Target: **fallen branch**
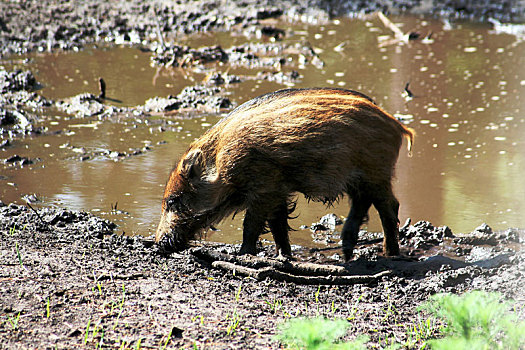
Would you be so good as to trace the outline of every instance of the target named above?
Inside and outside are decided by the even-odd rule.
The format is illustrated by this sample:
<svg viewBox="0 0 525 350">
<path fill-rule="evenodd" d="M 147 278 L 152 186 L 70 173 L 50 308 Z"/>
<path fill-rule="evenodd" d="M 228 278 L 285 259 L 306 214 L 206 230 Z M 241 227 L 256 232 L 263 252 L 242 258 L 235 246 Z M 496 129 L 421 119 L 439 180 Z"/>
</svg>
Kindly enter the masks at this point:
<svg viewBox="0 0 525 350">
<path fill-rule="evenodd" d="M 397 39 L 400 40 L 404 40 L 405 34 L 392 22 L 380 11 L 377 14 L 380 20 L 381 20 L 385 27 L 386 27 L 392 31 Z"/>
<path fill-rule="evenodd" d="M 386 28 L 390 29 L 394 34 L 394 38 L 386 41 L 379 44 L 380 47 L 396 44 L 402 42 L 407 43 L 411 40 L 415 40 L 415 39 L 419 38 L 420 34 L 416 32 L 411 32 L 403 33 L 403 31 L 389 19 L 380 11 L 376 14 Z"/>
<path fill-rule="evenodd" d="M 390 270 L 383 271 L 372 275 L 356 275 L 334 276 L 304 276 L 283 272 L 270 267 L 266 267 L 261 269 L 255 269 L 246 267 L 223 261 L 216 261 L 212 263 L 213 267 L 222 269 L 233 273 L 251 277 L 260 280 L 268 278 L 283 282 L 287 282 L 299 284 L 314 285 L 337 285 L 360 284 L 370 283 L 390 274 L 392 274 Z"/>
<path fill-rule="evenodd" d="M 350 271 L 345 266 L 331 265 L 324 265 L 312 263 L 289 261 L 290 260 L 257 257 L 248 255 L 236 256 L 231 254 L 223 253 L 204 247 L 200 247 L 190 251 L 197 258 L 210 263 L 212 267 L 220 269 L 244 276 L 251 277 L 258 280 L 262 280 L 266 278 L 298 284 L 308 284 L 339 285 L 368 283 L 375 281 L 384 276 L 391 274 L 390 270 L 383 271 L 372 275 L 350 275 Z"/>
<path fill-rule="evenodd" d="M 258 268 L 271 267 L 286 272 L 290 272 L 296 274 L 318 276 L 322 275 L 326 276 L 333 275 L 348 275 L 350 271 L 345 266 L 314 264 L 316 263 L 299 262 L 281 259 L 265 258 L 247 255 L 242 255 L 238 256 L 219 252 L 215 250 L 202 247 L 192 250 L 192 254 L 206 261 L 224 261 L 247 267 L 258 269 Z"/>
</svg>

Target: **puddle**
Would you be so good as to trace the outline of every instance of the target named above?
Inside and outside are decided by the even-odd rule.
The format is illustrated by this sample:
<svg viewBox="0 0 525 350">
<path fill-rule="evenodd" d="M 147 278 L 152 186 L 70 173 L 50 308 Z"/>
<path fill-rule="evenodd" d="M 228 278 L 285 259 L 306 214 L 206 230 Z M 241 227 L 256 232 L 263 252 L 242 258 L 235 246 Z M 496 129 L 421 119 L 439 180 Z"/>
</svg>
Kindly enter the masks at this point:
<svg viewBox="0 0 525 350">
<path fill-rule="evenodd" d="M 290 44 L 308 41 L 324 62 L 324 67 L 300 63 L 295 54 L 283 66 L 284 71 L 297 70 L 301 76 L 294 87 L 333 86 L 359 90 L 373 97 L 380 106 L 410 122 L 417 133 L 412 159 L 401 150 L 394 189 L 401 203 L 400 219 L 427 220 L 438 226 L 447 225 L 455 232 L 470 232 L 484 221 L 495 229 L 524 226 L 525 198 L 525 162 L 525 99 L 525 45 L 512 35 L 492 33 L 491 26 L 461 22 L 446 30 L 440 21 L 407 16 L 391 18 L 405 31 L 415 30 L 424 35 L 432 32 L 432 42 L 415 41 L 407 44 L 378 46 L 379 39 L 392 34 L 377 20 L 340 19 L 324 26 L 294 25 L 283 41 Z M 61 134 L 30 137 L 14 140 L 13 146 L 0 151 L 0 158 L 4 159 L 16 154 L 40 161 L 22 168 L 1 165 L 0 196 L 4 202 L 23 203 L 22 196 L 33 194 L 42 201 L 39 205 L 57 205 L 73 209 L 87 210 L 114 220 L 126 234 L 148 235 L 154 231 L 159 215 L 163 187 L 173 164 L 189 144 L 221 117 L 204 113 L 190 119 L 171 113 L 172 128 L 162 133 L 154 118 L 148 117 L 142 124 L 133 118 L 100 121 L 96 118 L 69 119 L 52 112 L 43 124 L 51 130 L 63 130 Z M 115 48 L 92 48 L 79 52 L 30 55 L 27 62 L 16 56 L 1 63 L 9 68 L 15 66 L 30 69 L 43 87 L 38 93 L 50 99 L 61 99 L 85 92 L 98 93 L 98 77 L 104 77 L 111 104 L 118 106 L 137 106 L 153 96 L 176 95 L 186 86 L 201 82 L 211 70 L 251 77 L 225 88 L 230 99 L 236 104 L 286 85 L 255 78 L 258 71 L 273 71 L 272 67 L 252 69 L 224 64 L 211 64 L 197 71 L 187 68 L 167 68 L 151 66 L 150 53 L 135 48 L 119 47 Z M 301 199 L 296 213 L 300 216 L 290 223 L 295 228 L 315 222 L 329 211 L 345 217 L 349 208 L 345 200 L 329 210 L 317 203 L 307 204 Z M 248 39 L 220 33 L 193 36 L 179 40 L 192 47 L 218 44 L 225 48 L 244 43 Z M 210 236 L 211 240 L 230 242 L 241 239 L 241 215 L 232 221 L 228 219 Z M 293 243 L 312 247 L 311 231 L 299 230 L 291 234 Z M 113 158 L 95 150 L 127 153 L 149 146 L 142 154 Z M 376 212 L 372 210 L 368 230 L 382 230 Z M 409 102 L 402 94 L 407 81 L 414 96 Z M 82 148 L 93 156 L 84 161 L 80 161 Z M 291 25 L 280 22 L 275 25 L 285 29 Z"/>
</svg>

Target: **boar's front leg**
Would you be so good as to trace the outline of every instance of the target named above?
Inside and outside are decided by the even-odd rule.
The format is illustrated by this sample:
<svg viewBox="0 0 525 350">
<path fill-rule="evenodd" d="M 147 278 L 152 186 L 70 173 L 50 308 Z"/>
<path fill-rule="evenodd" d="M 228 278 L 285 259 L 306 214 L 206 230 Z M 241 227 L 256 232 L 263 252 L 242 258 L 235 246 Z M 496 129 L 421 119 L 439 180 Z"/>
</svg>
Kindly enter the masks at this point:
<svg viewBox="0 0 525 350">
<path fill-rule="evenodd" d="M 368 210 L 372 204 L 371 200 L 365 197 L 354 195 L 352 198 L 352 203 L 349 215 L 343 227 L 341 236 L 342 236 L 343 253 L 346 261 L 349 261 L 352 257 L 354 248 L 357 243 L 359 230 L 368 214 Z"/>
<path fill-rule="evenodd" d="M 276 254 L 291 257 L 291 248 L 289 240 L 288 231 L 288 224 L 289 206 L 285 200 L 281 205 L 279 205 L 267 222 L 272 233 L 276 246 Z"/>
<path fill-rule="evenodd" d="M 246 211 L 245 217 L 243 223 L 243 241 L 239 253 L 241 255 L 247 254 L 256 255 L 256 244 L 260 235 L 264 232 L 266 221 L 266 215 L 261 215 L 260 211 L 250 206 Z"/>
</svg>

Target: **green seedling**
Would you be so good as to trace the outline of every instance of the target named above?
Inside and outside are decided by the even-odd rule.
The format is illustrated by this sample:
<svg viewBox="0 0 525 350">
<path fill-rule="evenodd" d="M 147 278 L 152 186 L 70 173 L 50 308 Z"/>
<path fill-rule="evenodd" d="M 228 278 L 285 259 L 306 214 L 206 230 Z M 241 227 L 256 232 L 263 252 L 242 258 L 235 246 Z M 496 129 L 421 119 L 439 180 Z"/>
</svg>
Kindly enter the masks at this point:
<svg viewBox="0 0 525 350">
<path fill-rule="evenodd" d="M 125 286 L 123 282 L 122 287 L 122 296 L 119 306 L 118 304 L 119 309 L 120 309 L 113 327 L 113 330 L 115 330 L 118 325 L 119 321 L 120 318 L 123 311 L 123 307 L 125 302 Z M 111 311 L 112 313 L 115 306 L 115 303 L 113 303 Z"/>
<path fill-rule="evenodd" d="M 390 297 L 390 293 L 388 293 L 387 296 L 387 307 L 385 311 L 385 315 L 382 320 L 383 322 L 387 320 L 390 316 L 394 316 L 394 321 L 396 321 L 395 315 L 396 315 L 397 310 L 393 304 L 393 302 Z"/>
<path fill-rule="evenodd" d="M 239 285 L 239 287 L 235 295 L 235 301 L 238 302 L 240 297 L 240 294 L 242 289 L 242 285 L 243 284 Z"/>
<path fill-rule="evenodd" d="M 267 300 L 265 300 L 265 303 L 270 307 L 270 311 L 275 314 L 279 308 L 280 309 L 282 306 L 282 302 L 283 301 L 274 299 L 273 302 L 271 302 Z"/>
<path fill-rule="evenodd" d="M 87 341 L 89 333 L 91 321 L 91 319 L 89 319 L 85 330 L 84 340 L 84 344 L 87 344 Z"/>
<path fill-rule="evenodd" d="M 135 347 L 136 350 L 140 350 L 141 348 L 141 346 L 142 338 L 139 338 Z"/>
<path fill-rule="evenodd" d="M 125 289 L 125 285 L 126 284 L 122 283 L 122 297 L 120 305 L 121 309 L 123 307 L 125 300 L 126 293 Z"/>
<path fill-rule="evenodd" d="M 49 318 L 50 316 L 50 297 L 47 298 L 46 307 L 46 318 Z"/>
<path fill-rule="evenodd" d="M 227 328 L 227 334 L 228 336 L 233 335 L 235 334 L 236 330 L 239 325 L 240 321 L 240 317 L 237 313 L 237 311 L 235 308 L 231 316 L 228 315 L 227 318 L 229 321 Z"/>
<path fill-rule="evenodd" d="M 334 315 L 338 308 L 335 304 L 335 301 L 332 301 L 331 306 L 331 311 L 332 315 Z"/>
<path fill-rule="evenodd" d="M 427 341 L 430 339 L 435 337 L 438 332 L 438 328 L 436 324 L 436 320 L 431 317 L 424 321 L 418 320 L 418 322 L 414 324 L 404 325 L 407 338 L 405 342 L 404 341 L 404 346 L 409 349 L 413 349 L 417 347 L 417 349 L 422 350 L 426 348 L 428 344 Z"/>
<path fill-rule="evenodd" d="M 348 321 L 350 321 L 354 320 L 357 312 L 357 309 L 358 305 L 363 297 L 363 294 L 361 294 L 356 301 L 351 309 L 350 308 L 350 307 L 347 303 L 347 308 L 349 309 L 350 313 L 350 314 L 347 318 Z"/>
<path fill-rule="evenodd" d="M 319 285 L 317 290 L 314 295 L 315 302 L 316 306 L 316 314 L 318 315 L 320 314 L 319 307 L 320 307 L 319 302 L 320 288 L 321 286 Z"/>
<path fill-rule="evenodd" d="M 194 322 L 198 319 L 200 319 L 200 320 L 199 324 L 202 325 L 204 324 L 204 317 L 201 315 L 197 316 L 195 316 L 191 318 L 192 322 Z"/>
<path fill-rule="evenodd" d="M 11 325 L 12 326 L 12 330 L 17 330 L 19 325 L 20 316 L 21 312 L 17 312 L 19 313 L 14 317 L 8 316 L 8 321 Z"/>
<path fill-rule="evenodd" d="M 237 311 L 237 304 L 240 298 L 240 296 L 242 289 L 242 284 L 240 284 L 234 296 L 235 304 L 234 308 L 231 314 L 227 314 L 226 319 L 228 321 L 228 325 L 226 329 L 226 332 L 228 336 L 235 334 L 236 330 L 239 325 L 241 318 Z"/>
<path fill-rule="evenodd" d="M 123 309 L 121 308 L 117 316 L 117 319 L 116 319 L 112 329 L 115 330 L 118 325 L 119 321 L 120 318 L 123 311 Z"/>
<path fill-rule="evenodd" d="M 19 263 L 22 268 L 24 268 L 24 266 L 22 262 L 22 259 L 21 254 L 19 249 L 18 244 L 19 243 L 15 242 L 15 247 Z"/>
<path fill-rule="evenodd" d="M 103 345 L 104 337 L 105 332 L 104 329 L 101 329 L 101 336 L 100 340 L 97 344 L 97 349 L 102 349 Z"/>
<path fill-rule="evenodd" d="M 120 337 L 118 343 L 120 344 L 119 349 L 120 350 L 124 350 L 129 348 L 129 343 L 125 341 L 121 341 Z"/>
<path fill-rule="evenodd" d="M 170 331 L 167 337 L 166 341 L 163 346 L 162 349 L 163 350 L 165 350 L 171 338 L 173 330 L 173 326 L 170 330 Z"/>
</svg>

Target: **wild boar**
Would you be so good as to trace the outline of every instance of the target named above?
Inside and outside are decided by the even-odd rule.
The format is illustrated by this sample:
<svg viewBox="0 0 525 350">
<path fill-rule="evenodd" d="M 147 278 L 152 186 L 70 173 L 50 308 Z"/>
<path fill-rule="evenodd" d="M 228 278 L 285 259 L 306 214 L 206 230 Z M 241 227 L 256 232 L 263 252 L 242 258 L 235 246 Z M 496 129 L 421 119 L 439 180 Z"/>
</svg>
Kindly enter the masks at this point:
<svg viewBox="0 0 525 350">
<path fill-rule="evenodd" d="M 332 204 L 346 194 L 351 198 L 351 209 L 342 231 L 342 248 L 346 260 L 350 260 L 358 238 L 359 229 L 367 216 L 372 203 L 379 213 L 384 231 L 383 249 L 385 256 L 399 255 L 398 234 L 398 213 L 399 203 L 393 193 L 391 182 L 402 141 L 406 137 L 410 153 L 415 133 L 376 105 L 372 99 L 356 91 L 331 88 L 311 88 L 306 89 L 286 89 L 260 96 L 239 106 L 192 144 L 172 171 L 166 186 L 162 203 L 162 212 L 155 239 L 167 251 L 184 249 L 198 234 L 231 214 L 246 210 L 243 225 L 243 240 L 239 254 L 255 254 L 258 238 L 268 228 L 272 233 L 278 253 L 291 256 L 291 249 L 288 234 L 288 219 L 294 207 L 294 194 L 301 193 L 309 200 Z"/>
</svg>

